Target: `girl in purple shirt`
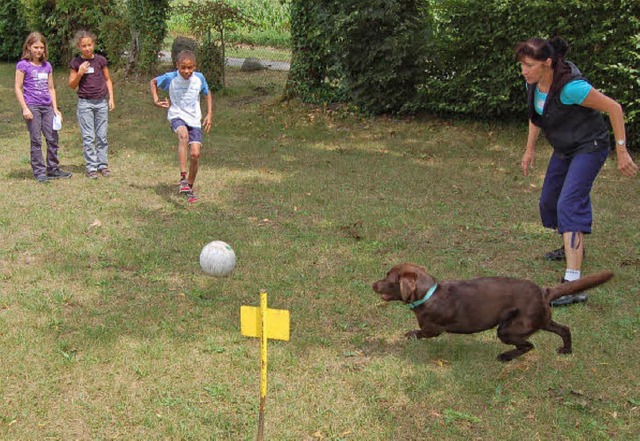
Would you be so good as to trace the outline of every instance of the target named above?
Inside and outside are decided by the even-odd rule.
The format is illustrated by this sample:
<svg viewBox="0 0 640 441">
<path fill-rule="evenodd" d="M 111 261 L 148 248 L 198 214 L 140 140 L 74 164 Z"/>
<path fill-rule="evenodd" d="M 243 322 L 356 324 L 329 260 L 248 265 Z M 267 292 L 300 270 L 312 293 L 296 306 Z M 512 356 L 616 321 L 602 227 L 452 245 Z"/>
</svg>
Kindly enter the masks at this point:
<svg viewBox="0 0 640 441">
<path fill-rule="evenodd" d="M 48 54 L 46 40 L 43 35 L 37 32 L 31 32 L 25 41 L 21 58 L 16 67 L 15 84 L 14 88 L 17 99 L 22 109 L 22 114 L 30 134 L 31 154 L 31 165 L 35 179 L 39 182 L 44 183 L 51 179 L 67 178 L 71 177 L 71 173 L 60 170 L 58 155 L 58 133 L 53 128 L 54 114 L 62 121 L 62 116 L 57 106 L 56 94 L 53 81 L 52 68 L 47 59 Z M 47 146 L 46 163 L 43 156 L 42 147 L 42 136 L 44 136 Z"/>
</svg>

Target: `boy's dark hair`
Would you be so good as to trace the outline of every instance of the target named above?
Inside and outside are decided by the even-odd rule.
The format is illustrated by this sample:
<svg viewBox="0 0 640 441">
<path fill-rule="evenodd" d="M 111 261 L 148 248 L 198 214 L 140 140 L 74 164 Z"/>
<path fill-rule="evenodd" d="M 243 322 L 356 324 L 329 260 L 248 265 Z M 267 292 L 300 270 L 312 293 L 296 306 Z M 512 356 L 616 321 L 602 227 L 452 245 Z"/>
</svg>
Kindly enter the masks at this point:
<svg viewBox="0 0 640 441">
<path fill-rule="evenodd" d="M 176 58 L 176 63 L 179 63 L 185 60 L 190 60 L 194 62 L 195 64 L 196 60 L 196 56 L 195 53 L 189 50 L 184 50 L 180 52 L 179 52 Z"/>
</svg>

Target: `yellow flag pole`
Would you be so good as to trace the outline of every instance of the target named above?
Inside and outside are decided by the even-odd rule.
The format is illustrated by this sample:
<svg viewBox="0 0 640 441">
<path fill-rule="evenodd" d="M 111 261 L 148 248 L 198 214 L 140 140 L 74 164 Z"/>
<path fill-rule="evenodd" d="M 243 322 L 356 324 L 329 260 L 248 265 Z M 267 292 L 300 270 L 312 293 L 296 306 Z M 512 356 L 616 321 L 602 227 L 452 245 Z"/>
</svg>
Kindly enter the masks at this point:
<svg viewBox="0 0 640 441">
<path fill-rule="evenodd" d="M 264 415 L 266 403 L 267 387 L 267 307 L 267 292 L 261 289 L 260 294 L 261 326 L 261 368 L 260 391 L 260 405 L 259 412 L 258 433 L 257 440 L 262 441 L 264 438 Z"/>
</svg>

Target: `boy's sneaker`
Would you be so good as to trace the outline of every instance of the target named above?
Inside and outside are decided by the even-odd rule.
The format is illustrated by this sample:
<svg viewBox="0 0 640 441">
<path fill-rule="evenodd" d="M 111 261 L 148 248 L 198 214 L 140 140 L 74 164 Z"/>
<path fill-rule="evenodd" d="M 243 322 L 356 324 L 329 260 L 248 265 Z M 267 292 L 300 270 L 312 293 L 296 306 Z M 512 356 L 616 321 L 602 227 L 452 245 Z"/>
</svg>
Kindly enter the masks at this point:
<svg viewBox="0 0 640 441">
<path fill-rule="evenodd" d="M 39 175 L 34 178 L 40 183 L 45 184 L 49 183 L 49 178 L 45 175 Z"/>
<path fill-rule="evenodd" d="M 182 193 L 187 193 L 192 191 L 191 187 L 187 181 L 186 179 L 182 179 L 179 183 L 179 192 Z"/>
<path fill-rule="evenodd" d="M 198 198 L 192 190 L 188 190 L 190 191 L 184 193 L 189 203 L 193 203 L 197 202 Z"/>
<path fill-rule="evenodd" d="M 576 303 L 583 303 L 588 301 L 588 296 L 587 291 L 584 291 L 569 295 L 562 296 L 550 302 L 551 307 L 565 306 L 570 305 Z M 560 283 L 565 283 L 568 281 L 563 278 Z"/>
<path fill-rule="evenodd" d="M 106 167 L 99 170 L 99 171 L 103 177 L 109 177 L 113 174 L 112 173 L 109 168 Z"/>
<path fill-rule="evenodd" d="M 87 173 L 87 177 L 90 179 L 94 180 L 98 178 L 98 174 L 97 171 L 93 170 L 95 171 L 88 171 Z"/>
<path fill-rule="evenodd" d="M 48 173 L 47 174 L 47 178 L 50 179 L 67 179 L 71 177 L 73 173 L 63 171 L 59 169 L 56 169 L 55 171 Z"/>
</svg>

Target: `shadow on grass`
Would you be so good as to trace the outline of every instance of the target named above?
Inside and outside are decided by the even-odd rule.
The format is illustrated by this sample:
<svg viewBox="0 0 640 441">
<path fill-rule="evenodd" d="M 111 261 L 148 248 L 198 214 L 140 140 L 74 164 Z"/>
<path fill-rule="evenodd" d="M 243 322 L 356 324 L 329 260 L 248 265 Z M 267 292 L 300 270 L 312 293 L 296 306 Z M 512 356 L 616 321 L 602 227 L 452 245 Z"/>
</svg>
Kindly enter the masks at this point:
<svg viewBox="0 0 640 441">
<path fill-rule="evenodd" d="M 25 166 L 18 169 L 12 169 L 7 175 L 10 180 L 19 180 L 32 179 L 34 178 L 32 170 L 30 164 L 25 164 Z M 79 177 L 84 177 L 85 167 L 80 165 L 74 165 L 60 164 L 60 168 L 65 171 L 73 173 L 72 178 Z"/>
<path fill-rule="evenodd" d="M 179 193 L 178 190 L 177 184 L 173 185 L 165 182 L 152 187 L 151 188 L 155 193 L 176 208 L 184 208 L 189 206 L 185 196 Z M 133 186 L 140 189 L 144 189 L 144 186 Z"/>
</svg>

